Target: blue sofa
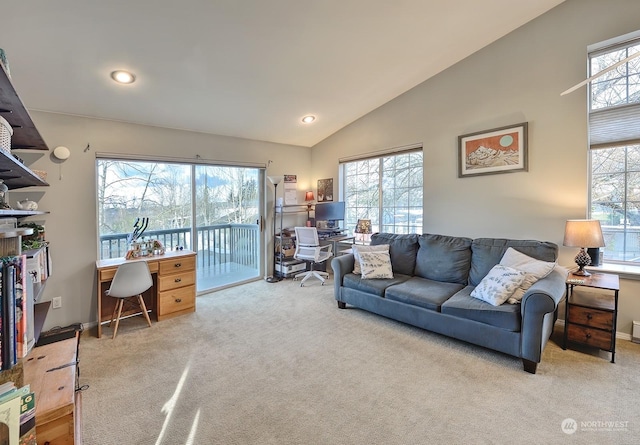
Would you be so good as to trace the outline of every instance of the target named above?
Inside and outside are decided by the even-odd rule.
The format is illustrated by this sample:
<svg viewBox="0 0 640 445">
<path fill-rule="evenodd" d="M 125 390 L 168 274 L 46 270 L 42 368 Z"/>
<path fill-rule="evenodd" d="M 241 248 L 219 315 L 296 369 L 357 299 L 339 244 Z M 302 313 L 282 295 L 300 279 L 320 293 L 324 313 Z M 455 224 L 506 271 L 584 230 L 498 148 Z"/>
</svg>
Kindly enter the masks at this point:
<svg viewBox="0 0 640 445">
<path fill-rule="evenodd" d="M 526 372 L 535 374 L 543 350 L 552 332 L 557 316 L 557 307 L 565 295 L 566 273 L 556 267 L 548 276 L 535 282 L 523 297 L 521 303 L 495 306 L 470 296 L 472 291 L 495 265 L 499 263 L 507 248 L 511 247 L 524 254 L 542 261 L 557 261 L 558 245 L 549 242 L 487 238 L 474 239 L 431 234 L 417 235 L 404 235 L 379 233 L 372 236 L 371 245 L 388 244 L 394 278 L 387 279 L 362 279 L 361 275 L 353 274 L 354 256 L 350 254 L 335 257 L 331 263 L 334 274 L 335 297 L 339 308 L 344 309 L 347 304 L 411 325 L 521 358 Z"/>
</svg>

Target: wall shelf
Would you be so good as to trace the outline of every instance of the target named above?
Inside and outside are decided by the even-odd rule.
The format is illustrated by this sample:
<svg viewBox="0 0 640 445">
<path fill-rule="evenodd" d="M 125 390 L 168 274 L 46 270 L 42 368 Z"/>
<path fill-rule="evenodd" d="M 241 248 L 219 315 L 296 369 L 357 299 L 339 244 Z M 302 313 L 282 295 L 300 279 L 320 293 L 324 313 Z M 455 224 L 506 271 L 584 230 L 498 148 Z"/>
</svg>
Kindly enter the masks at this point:
<svg viewBox="0 0 640 445">
<path fill-rule="evenodd" d="M 31 216 L 42 215 L 48 214 L 49 212 L 40 211 L 18 210 L 10 209 L 5 210 L 0 210 L 0 218 L 5 218 L 9 217 L 22 218 Z"/>
<path fill-rule="evenodd" d="M 32 119 L 22 101 L 18 95 L 4 67 L 0 63 L 0 116 L 4 117 L 9 123 L 13 129 L 13 134 L 11 142 L 11 149 L 49 150 L 47 145 L 35 126 Z"/>
</svg>

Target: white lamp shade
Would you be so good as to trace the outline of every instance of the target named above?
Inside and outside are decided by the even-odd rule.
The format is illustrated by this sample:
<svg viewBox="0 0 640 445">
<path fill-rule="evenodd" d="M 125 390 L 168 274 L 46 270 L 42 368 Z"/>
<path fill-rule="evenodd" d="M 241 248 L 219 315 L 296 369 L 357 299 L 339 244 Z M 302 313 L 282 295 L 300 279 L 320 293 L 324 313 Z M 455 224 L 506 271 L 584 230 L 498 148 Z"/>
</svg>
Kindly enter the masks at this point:
<svg viewBox="0 0 640 445">
<path fill-rule="evenodd" d="M 601 228 L 600 220 L 567 220 L 565 230 L 563 245 L 569 247 L 591 248 L 604 247 L 605 245 Z"/>
<path fill-rule="evenodd" d="M 283 181 L 284 177 L 285 176 L 267 176 L 268 180 L 274 185 L 278 185 L 279 184 Z"/>
</svg>

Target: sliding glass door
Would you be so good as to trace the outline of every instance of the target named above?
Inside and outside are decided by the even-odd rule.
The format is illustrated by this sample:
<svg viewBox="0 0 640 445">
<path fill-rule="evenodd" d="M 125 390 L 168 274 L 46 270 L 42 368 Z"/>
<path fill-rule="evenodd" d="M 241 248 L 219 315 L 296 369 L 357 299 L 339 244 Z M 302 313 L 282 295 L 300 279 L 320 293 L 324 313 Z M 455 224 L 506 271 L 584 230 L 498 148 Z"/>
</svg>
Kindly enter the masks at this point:
<svg viewBox="0 0 640 445">
<path fill-rule="evenodd" d="M 260 274 L 260 202 L 259 197 L 263 195 L 260 191 L 259 170 L 255 168 L 198 165 L 194 167 L 195 189 L 195 200 L 196 244 L 198 248 L 198 262 L 201 266 L 198 270 L 198 290 L 218 287 L 257 278 Z"/>
<path fill-rule="evenodd" d="M 123 257 L 126 253 L 131 235 L 135 232 L 139 238 L 159 240 L 167 250 L 182 248 L 197 251 L 197 291 L 201 292 L 259 278 L 261 274 L 260 251 L 262 235 L 259 229 L 262 189 L 260 178 L 260 169 L 256 168 L 130 160 L 97 159 L 97 189 L 99 248 L 100 259 Z"/>
</svg>

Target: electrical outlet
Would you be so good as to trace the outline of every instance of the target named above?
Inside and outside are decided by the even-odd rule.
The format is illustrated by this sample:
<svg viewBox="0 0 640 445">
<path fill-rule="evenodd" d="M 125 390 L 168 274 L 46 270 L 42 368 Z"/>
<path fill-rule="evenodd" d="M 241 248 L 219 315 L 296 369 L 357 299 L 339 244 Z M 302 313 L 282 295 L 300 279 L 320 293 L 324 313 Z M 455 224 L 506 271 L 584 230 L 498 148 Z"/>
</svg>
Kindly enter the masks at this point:
<svg viewBox="0 0 640 445">
<path fill-rule="evenodd" d="M 61 308 L 62 306 L 62 297 L 60 296 L 53 298 L 52 303 L 53 309 Z"/>
</svg>

